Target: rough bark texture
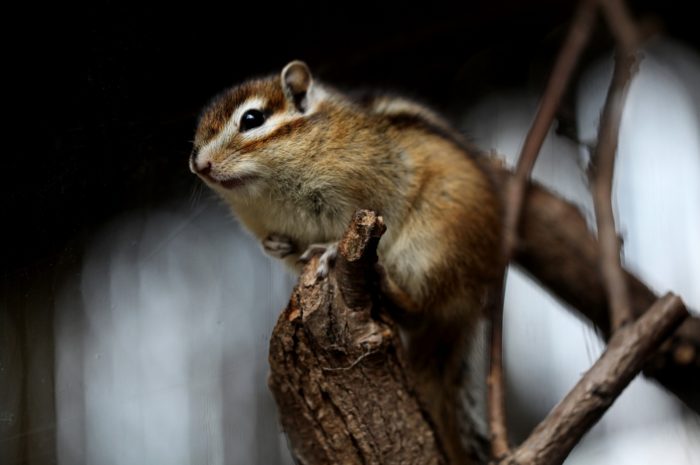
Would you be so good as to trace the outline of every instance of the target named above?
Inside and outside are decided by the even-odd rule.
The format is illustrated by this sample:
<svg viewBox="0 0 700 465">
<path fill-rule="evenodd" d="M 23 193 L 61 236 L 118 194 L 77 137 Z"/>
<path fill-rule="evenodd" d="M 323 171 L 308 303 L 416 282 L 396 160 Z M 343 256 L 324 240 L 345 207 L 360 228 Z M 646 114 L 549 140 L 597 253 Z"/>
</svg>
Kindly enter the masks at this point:
<svg viewBox="0 0 700 465">
<path fill-rule="evenodd" d="M 273 333 L 270 349 L 271 374 L 269 384 L 279 408 L 282 425 L 289 439 L 293 456 L 302 464 L 439 464 L 446 463 L 440 446 L 412 388 L 413 384 L 406 368 L 397 331 L 393 323 L 375 319 L 377 304 L 373 296 L 377 295 L 372 268 L 376 260 L 376 243 L 384 228 L 381 218 L 363 210 L 356 215 L 348 232 L 340 245 L 337 262 L 328 279 L 317 279 L 315 273 L 317 260 L 313 259 L 306 267 L 287 307 L 280 317 Z"/>
</svg>

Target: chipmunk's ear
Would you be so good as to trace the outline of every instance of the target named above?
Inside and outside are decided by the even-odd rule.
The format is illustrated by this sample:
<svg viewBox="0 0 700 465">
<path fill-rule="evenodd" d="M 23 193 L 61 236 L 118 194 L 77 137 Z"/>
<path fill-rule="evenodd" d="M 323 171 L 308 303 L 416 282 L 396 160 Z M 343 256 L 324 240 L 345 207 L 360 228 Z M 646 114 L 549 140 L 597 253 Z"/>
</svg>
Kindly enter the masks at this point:
<svg viewBox="0 0 700 465">
<path fill-rule="evenodd" d="M 309 94 L 312 84 L 312 75 L 307 65 L 301 61 L 292 61 L 283 68 L 281 75 L 281 82 L 285 95 L 290 102 L 293 103 L 296 109 L 301 112 L 305 112 L 308 107 L 308 100 Z"/>
</svg>

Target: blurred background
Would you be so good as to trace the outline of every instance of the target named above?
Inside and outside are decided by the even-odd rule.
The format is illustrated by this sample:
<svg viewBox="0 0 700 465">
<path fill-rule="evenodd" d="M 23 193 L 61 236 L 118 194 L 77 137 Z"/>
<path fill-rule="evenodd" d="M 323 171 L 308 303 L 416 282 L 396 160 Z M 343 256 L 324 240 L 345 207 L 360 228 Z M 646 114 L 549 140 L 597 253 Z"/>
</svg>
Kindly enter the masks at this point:
<svg viewBox="0 0 700 465">
<path fill-rule="evenodd" d="M 291 464 L 266 384 L 268 336 L 277 316 L 286 303 L 295 279 L 265 255 L 221 204 L 188 170 L 187 161 L 199 110 L 219 91 L 251 76 L 279 71 L 289 59 L 305 59 L 318 77 L 341 87 L 381 87 L 411 95 L 447 114 L 480 148 L 498 150 L 511 164 L 518 153 L 575 5 L 572 1 L 502 1 L 455 3 L 433 2 L 421 7 L 395 3 L 289 3 L 281 6 L 203 1 L 181 6 L 98 1 L 86 6 L 28 6 L 3 18 L 8 131 L 2 188 L 3 246 L 0 281 L 0 464 Z M 684 2 L 649 0 L 629 3 L 634 14 L 654 33 L 629 95 L 621 129 L 614 198 L 626 264 L 655 291 L 675 290 L 693 310 L 700 309 L 700 43 L 696 19 Z M 513 440 L 523 438 L 600 354 L 604 346 L 596 332 L 516 269 L 510 272 L 506 306 L 506 358 Z M 700 464 L 700 419 L 654 384 L 638 378 L 572 454 L 569 464 Z M 600 23 L 535 168 L 535 177 L 592 215 L 584 170 L 611 72 L 611 39 Z"/>
</svg>

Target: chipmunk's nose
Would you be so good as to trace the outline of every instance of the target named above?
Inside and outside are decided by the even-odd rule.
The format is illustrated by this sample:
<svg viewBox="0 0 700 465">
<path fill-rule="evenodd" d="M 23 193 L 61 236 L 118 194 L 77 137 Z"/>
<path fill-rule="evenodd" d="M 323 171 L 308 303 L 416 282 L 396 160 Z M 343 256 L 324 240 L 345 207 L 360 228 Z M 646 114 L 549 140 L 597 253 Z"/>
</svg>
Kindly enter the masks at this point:
<svg viewBox="0 0 700 465">
<path fill-rule="evenodd" d="M 198 173 L 202 175 L 206 175 L 210 173 L 212 168 L 212 163 L 209 161 L 202 163 L 195 163 L 195 165 L 197 172 Z"/>
<path fill-rule="evenodd" d="M 190 168 L 193 173 L 205 176 L 211 172 L 212 166 L 211 161 L 199 160 L 195 157 L 190 158 Z"/>
</svg>

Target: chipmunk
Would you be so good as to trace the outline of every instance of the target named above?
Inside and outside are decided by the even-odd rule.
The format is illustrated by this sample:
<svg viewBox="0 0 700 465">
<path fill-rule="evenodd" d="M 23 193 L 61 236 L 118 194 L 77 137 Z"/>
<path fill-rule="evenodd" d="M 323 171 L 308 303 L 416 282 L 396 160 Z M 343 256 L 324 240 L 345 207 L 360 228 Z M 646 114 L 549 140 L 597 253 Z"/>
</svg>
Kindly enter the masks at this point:
<svg viewBox="0 0 700 465">
<path fill-rule="evenodd" d="M 322 253 L 317 275 L 325 277 L 335 255 L 337 244 L 357 208 L 372 209 L 383 216 L 387 229 L 378 246 L 379 263 L 384 267 L 382 290 L 418 324 L 407 325 L 410 359 L 418 374 L 425 402 L 442 437 L 460 435 L 455 406 L 461 356 L 492 289 L 502 276 L 501 245 L 501 204 L 495 186 L 475 151 L 436 113 L 408 99 L 379 94 L 357 100 L 314 79 L 306 63 L 294 61 L 286 65 L 280 75 L 251 80 L 230 89 L 214 99 L 201 115 L 190 160 L 190 169 L 223 198 L 243 224 L 262 242 L 264 250 L 296 269 L 313 253 Z M 465 463 L 464 450 L 446 450 L 451 463 Z M 445 395 L 434 395 L 436 389 Z"/>
</svg>

